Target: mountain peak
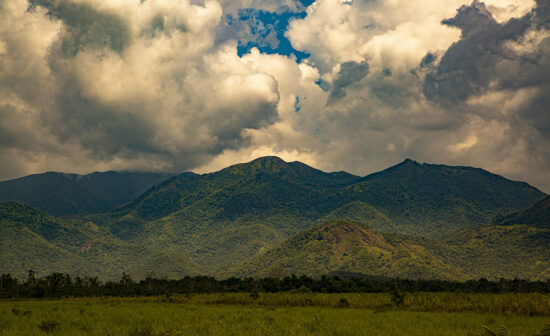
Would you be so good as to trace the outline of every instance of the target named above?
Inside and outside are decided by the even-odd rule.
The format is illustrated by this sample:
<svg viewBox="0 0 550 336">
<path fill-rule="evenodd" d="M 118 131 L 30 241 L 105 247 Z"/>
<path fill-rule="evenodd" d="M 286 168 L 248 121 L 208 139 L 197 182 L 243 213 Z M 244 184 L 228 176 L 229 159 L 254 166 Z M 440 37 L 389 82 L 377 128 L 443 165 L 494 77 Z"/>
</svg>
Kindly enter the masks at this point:
<svg viewBox="0 0 550 336">
<path fill-rule="evenodd" d="M 409 158 L 407 158 L 399 164 L 397 165 L 406 165 L 419 166 L 422 164 L 417 161 Z"/>
<path fill-rule="evenodd" d="M 221 172 L 229 172 L 233 175 L 253 175 L 259 172 L 268 173 L 276 173 L 285 170 L 289 169 L 288 163 L 278 157 L 274 156 L 266 156 L 258 158 L 246 163 L 242 163 L 233 165 L 222 170 Z"/>
<path fill-rule="evenodd" d="M 253 164 L 272 165 L 285 165 L 288 163 L 287 162 L 280 158 L 276 156 L 263 156 L 265 157 L 260 157 L 249 162 L 249 164 L 255 165 Z"/>
</svg>

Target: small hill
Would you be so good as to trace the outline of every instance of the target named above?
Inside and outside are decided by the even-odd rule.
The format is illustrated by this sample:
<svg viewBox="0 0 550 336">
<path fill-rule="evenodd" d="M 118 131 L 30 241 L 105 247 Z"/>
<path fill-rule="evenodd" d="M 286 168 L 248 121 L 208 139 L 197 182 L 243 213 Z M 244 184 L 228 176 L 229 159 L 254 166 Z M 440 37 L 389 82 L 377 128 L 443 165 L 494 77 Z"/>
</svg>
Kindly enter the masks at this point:
<svg viewBox="0 0 550 336">
<path fill-rule="evenodd" d="M 443 240 L 438 240 L 394 234 L 379 233 L 360 223 L 347 221 L 335 221 L 292 237 L 276 247 L 252 259 L 237 266 L 229 268 L 222 275 L 263 277 L 270 276 L 283 276 L 291 274 L 317 276 L 324 274 L 360 274 L 375 277 L 388 277 L 459 280 L 484 278 L 526 278 L 544 280 L 550 278 L 550 230 L 530 227 L 524 225 L 512 226 L 490 226 L 464 229 Z"/>
<path fill-rule="evenodd" d="M 422 245 L 411 242 L 403 241 L 393 244 L 387 241 L 383 235 L 360 223 L 342 220 L 329 223 L 319 227 L 294 236 L 275 248 L 227 272 L 232 275 L 261 277 L 272 276 L 283 276 L 291 274 L 306 274 L 312 276 L 319 276 L 323 274 L 352 272 L 377 277 L 426 278 L 449 279 L 461 279 L 465 276 L 458 270 L 447 264 Z"/>
<path fill-rule="evenodd" d="M 550 229 L 550 195 L 544 199 L 536 203 L 532 206 L 522 211 L 503 216 L 498 216 L 493 220 L 494 224 L 501 225 L 508 225 L 525 224 L 536 227 Z"/>
<path fill-rule="evenodd" d="M 57 216 L 72 214 L 84 214 L 105 212 L 132 200 L 152 186 L 169 177 L 163 173 L 131 172 L 121 172 L 109 171 L 82 175 L 53 172 L 31 175 L 16 179 L 0 182 L 0 202 L 19 202 L 47 212 Z"/>
</svg>

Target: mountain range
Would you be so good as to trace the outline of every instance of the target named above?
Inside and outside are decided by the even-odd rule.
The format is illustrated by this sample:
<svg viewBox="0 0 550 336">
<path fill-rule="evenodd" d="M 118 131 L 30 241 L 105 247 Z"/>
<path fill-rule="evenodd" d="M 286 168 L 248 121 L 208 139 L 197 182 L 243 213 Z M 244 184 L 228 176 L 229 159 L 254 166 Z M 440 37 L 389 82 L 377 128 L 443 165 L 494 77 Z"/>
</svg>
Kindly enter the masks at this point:
<svg viewBox="0 0 550 336">
<path fill-rule="evenodd" d="M 169 175 L 162 173 L 140 172 L 121 172 L 109 171 L 107 172 L 100 172 L 84 175 L 50 172 L 30 175 L 16 179 L 0 182 L 0 202 L 16 201 L 36 208 L 57 216 L 76 214 L 84 214 L 104 212 L 108 211 L 115 207 L 129 202 L 154 185 L 166 179 Z"/>
<path fill-rule="evenodd" d="M 188 172 L 171 177 L 147 173 L 120 173 L 120 182 L 110 182 L 110 190 L 124 189 L 117 198 L 90 182 L 81 189 L 66 189 L 68 197 L 47 198 L 39 183 L 26 182 L 28 187 L 17 189 L 15 180 L 0 183 L 0 200 L 13 201 L 0 205 L 0 248 L 7 252 L 0 256 L 0 271 L 21 275 L 31 268 L 37 272 L 60 271 L 112 279 L 125 271 L 140 279 L 151 272 L 170 277 L 199 274 L 208 274 L 220 277 L 285 275 L 290 273 L 315 275 L 351 272 L 368 276 L 455 279 L 467 279 L 479 277 L 513 277 L 541 279 L 550 277 L 550 233 L 548 196 L 526 183 L 513 181 L 477 168 L 419 163 L 408 159 L 383 171 L 362 177 L 344 172 L 327 173 L 298 162 L 286 162 L 276 157 L 263 157 L 248 163 L 234 165 L 217 172 L 201 175 Z M 93 195 L 104 203 L 67 202 L 73 206 L 57 206 L 55 199 L 81 200 Z M 81 179 L 65 174 L 78 187 Z M 33 193 L 21 190 L 33 190 L 44 197 L 31 197 Z M 10 194 L 4 193 L 3 184 L 11 186 Z"/>
</svg>

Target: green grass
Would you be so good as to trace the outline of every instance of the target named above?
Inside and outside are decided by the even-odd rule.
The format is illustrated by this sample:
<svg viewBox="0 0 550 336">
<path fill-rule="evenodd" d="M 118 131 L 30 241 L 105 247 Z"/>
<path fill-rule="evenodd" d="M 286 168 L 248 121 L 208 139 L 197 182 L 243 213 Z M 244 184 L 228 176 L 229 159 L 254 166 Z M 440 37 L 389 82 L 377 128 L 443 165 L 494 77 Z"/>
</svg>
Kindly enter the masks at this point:
<svg viewBox="0 0 550 336">
<path fill-rule="evenodd" d="M 550 294 L 529 293 L 525 294 L 518 293 L 512 294 L 477 294 L 455 293 L 406 293 L 403 303 L 398 309 L 403 310 L 434 312 L 464 312 L 499 313 L 532 316 L 550 316 Z M 377 310 L 394 310 L 391 295 L 386 293 L 372 293 L 368 294 L 350 293 L 327 294 L 317 293 L 284 293 L 258 293 L 257 297 L 247 293 L 224 293 L 195 295 L 190 297 L 178 296 L 170 298 L 173 302 L 192 304 L 216 304 L 249 305 L 299 307 L 308 306 L 319 306 L 333 308 L 343 307 L 342 301 L 347 302 L 344 307 Z"/>
<path fill-rule="evenodd" d="M 536 335 L 550 320 L 550 311 L 546 310 L 546 316 L 529 316 L 524 314 L 508 312 L 498 314 L 484 311 L 491 311 L 491 306 L 508 305 L 529 306 L 549 299 L 544 295 L 517 295 L 414 294 L 407 296 L 404 305 L 398 309 L 390 304 L 389 296 L 382 294 L 326 294 L 294 293 L 266 294 L 260 293 L 257 298 L 249 294 L 229 294 L 197 295 L 189 298 L 179 297 L 153 297 L 114 299 L 85 299 L 26 301 L 0 301 L 0 335 L 205 335 L 424 335 L 466 335 L 470 336 L 483 335 L 482 325 L 494 329 L 505 325 L 511 335 Z M 477 308 L 471 306 L 468 302 L 486 303 Z M 422 309 L 439 311 L 417 311 Z M 439 301 L 439 306 L 432 304 Z M 342 303 L 346 298 L 347 304 Z"/>
</svg>

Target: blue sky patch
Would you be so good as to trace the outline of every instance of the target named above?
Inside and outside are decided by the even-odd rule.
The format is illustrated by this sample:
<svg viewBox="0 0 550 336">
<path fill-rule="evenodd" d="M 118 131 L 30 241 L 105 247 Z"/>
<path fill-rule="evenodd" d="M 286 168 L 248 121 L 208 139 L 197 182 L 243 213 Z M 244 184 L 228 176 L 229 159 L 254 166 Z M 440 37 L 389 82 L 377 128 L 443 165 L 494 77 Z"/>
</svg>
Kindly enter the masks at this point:
<svg viewBox="0 0 550 336">
<path fill-rule="evenodd" d="M 252 9 L 243 9 L 239 11 L 237 19 L 229 14 L 226 18 L 226 23 L 230 26 L 241 25 L 245 24 L 250 32 L 245 35 L 241 34 L 238 44 L 237 51 L 239 56 L 249 53 L 252 48 L 258 48 L 262 53 L 273 54 L 278 54 L 288 56 L 295 55 L 297 62 L 309 57 L 309 54 L 293 48 L 290 42 L 284 35 L 288 28 L 289 21 L 293 19 L 300 19 L 306 17 L 306 12 L 298 12 L 284 11 L 278 13 Z M 306 0 L 301 1 L 305 6 L 310 4 L 314 1 Z"/>
</svg>

